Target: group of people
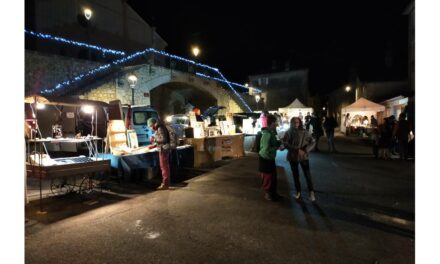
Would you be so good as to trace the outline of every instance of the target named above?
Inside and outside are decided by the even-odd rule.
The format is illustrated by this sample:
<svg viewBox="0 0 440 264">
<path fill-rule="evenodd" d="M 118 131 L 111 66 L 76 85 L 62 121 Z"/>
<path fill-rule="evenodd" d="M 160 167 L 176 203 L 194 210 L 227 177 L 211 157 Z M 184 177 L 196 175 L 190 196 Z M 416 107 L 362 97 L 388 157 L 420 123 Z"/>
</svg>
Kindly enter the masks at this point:
<svg viewBox="0 0 440 264">
<path fill-rule="evenodd" d="M 301 117 L 293 117 L 290 121 L 290 126 L 281 140 L 277 140 L 277 136 L 276 128 L 278 125 L 276 116 L 270 115 L 267 116 L 267 127 L 262 130 L 261 140 L 258 140 L 259 147 L 259 169 L 262 180 L 262 187 L 265 192 L 264 196 L 266 200 L 276 200 L 280 197 L 277 192 L 277 175 L 275 162 L 276 152 L 278 149 L 282 150 L 287 149 L 288 152 L 286 158 L 289 163 L 291 168 L 296 190 L 295 199 L 301 199 L 301 186 L 299 178 L 299 168 L 300 166 L 306 179 L 309 192 L 309 197 L 312 202 L 316 200 L 310 171 L 309 160 L 309 153 L 313 150 L 319 151 L 318 145 L 319 139 L 324 134 L 323 127 L 325 129 L 329 145 L 329 149 L 331 152 L 335 151 L 334 142 L 334 129 L 337 125 L 336 120 L 331 116 L 327 117 L 323 124 L 320 118 L 313 114 L 308 114 L 305 119 L 307 123 L 304 125 Z M 310 125 L 314 130 L 310 134 Z"/>
<path fill-rule="evenodd" d="M 309 160 L 309 155 L 312 150 L 319 151 L 318 144 L 320 137 L 326 134 L 330 152 L 335 152 L 334 135 L 334 129 L 338 126 L 334 116 L 330 115 L 326 117 L 324 121 L 314 113 L 307 113 L 304 119 L 306 123 L 304 125 L 302 118 L 298 117 L 291 118 L 289 128 L 285 133 L 281 140 L 277 140 L 277 128 L 279 120 L 276 115 L 267 114 L 263 113 L 264 122 L 260 122 L 265 125 L 261 131 L 261 135 L 257 136 L 256 143 L 258 147 L 259 159 L 259 170 L 262 180 L 262 187 L 264 191 L 264 198 L 271 201 L 279 199 L 280 195 L 277 192 L 277 174 L 275 160 L 277 150 L 288 150 L 286 158 L 290 165 L 296 190 L 295 199 L 301 199 L 301 186 L 299 178 L 299 167 L 301 167 L 306 180 L 309 193 L 309 197 L 311 201 L 316 201 L 310 169 Z"/>
<path fill-rule="evenodd" d="M 399 116 L 399 120 L 397 122 L 394 115 L 385 118 L 383 123 L 374 127 L 372 133 L 373 153 L 376 158 L 391 159 L 391 154 L 395 154 L 396 146 L 399 153 L 400 159 L 404 160 L 408 160 L 409 146 L 410 137 L 412 132 L 412 127 L 410 122 L 406 118 L 406 114 L 402 112 Z"/>
<path fill-rule="evenodd" d="M 366 127 L 370 127 L 374 128 L 378 126 L 378 121 L 372 114 L 369 120 L 368 116 L 363 116 L 358 115 L 354 117 L 351 117 L 349 112 L 344 117 L 344 125 L 346 129 L 346 134 L 347 136 L 351 134 L 354 126 L 359 128 L 358 132 L 361 134 L 366 132 Z"/>
<path fill-rule="evenodd" d="M 301 196 L 301 187 L 299 179 L 299 167 L 300 165 L 305 175 L 309 191 L 309 196 L 311 201 L 315 201 L 315 195 L 313 187 L 308 159 L 309 153 L 315 146 L 315 140 L 309 132 L 304 129 L 300 118 L 295 117 L 290 120 L 290 128 L 285 134 L 282 140 L 277 140 L 277 135 L 276 128 L 278 124 L 277 118 L 273 115 L 267 115 L 267 127 L 262 130 L 262 135 L 259 144 L 259 169 L 262 180 L 262 187 L 264 191 L 264 198 L 271 201 L 278 200 L 280 196 L 277 191 L 277 173 L 275 160 L 276 154 L 278 149 L 288 149 L 287 159 L 291 167 L 297 193 L 294 198 L 299 199 Z"/>
</svg>

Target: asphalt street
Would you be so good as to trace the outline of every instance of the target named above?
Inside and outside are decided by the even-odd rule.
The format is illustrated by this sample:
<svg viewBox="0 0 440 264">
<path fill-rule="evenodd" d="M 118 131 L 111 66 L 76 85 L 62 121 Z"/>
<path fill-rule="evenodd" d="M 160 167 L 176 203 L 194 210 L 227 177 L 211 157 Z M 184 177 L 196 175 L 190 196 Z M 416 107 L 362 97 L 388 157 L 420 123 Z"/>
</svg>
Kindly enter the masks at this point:
<svg viewBox="0 0 440 264">
<path fill-rule="evenodd" d="M 56 196 L 43 199 L 48 214 L 38 215 L 38 200 L 33 200 L 26 207 L 25 242 L 25 263 L 315 263 L 414 263 L 415 251 L 415 186 L 414 161 L 380 160 L 374 158 L 368 145 L 362 140 L 337 136 L 336 142 L 337 153 L 327 153 L 325 138 L 320 141 L 321 152 L 313 152 L 311 156 L 311 170 L 316 192 L 317 202 L 308 201 L 305 180 L 301 174 L 304 198 L 298 201 L 293 198 L 294 187 L 290 169 L 285 159 L 286 151 L 278 152 L 277 159 L 280 194 L 284 197 L 280 202 L 264 201 L 258 174 L 258 157 L 253 153 L 243 158 L 224 161 L 222 166 L 194 177 L 174 186 L 169 191 L 154 191 L 152 184 L 136 183 L 113 186 L 110 191 L 94 198 L 86 199 L 77 195 Z"/>
</svg>

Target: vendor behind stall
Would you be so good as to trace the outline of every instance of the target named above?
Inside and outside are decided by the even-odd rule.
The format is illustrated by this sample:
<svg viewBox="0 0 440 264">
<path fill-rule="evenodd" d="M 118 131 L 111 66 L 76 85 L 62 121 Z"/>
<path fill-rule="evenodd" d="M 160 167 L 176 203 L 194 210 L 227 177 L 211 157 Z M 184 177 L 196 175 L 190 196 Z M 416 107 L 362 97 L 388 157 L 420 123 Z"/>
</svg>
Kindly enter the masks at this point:
<svg viewBox="0 0 440 264">
<path fill-rule="evenodd" d="M 197 122 L 203 122 L 203 119 L 201 115 L 201 112 L 199 108 L 195 107 L 194 109 L 193 107 L 193 111 L 195 114 Z"/>
<path fill-rule="evenodd" d="M 158 149 L 159 153 L 159 158 L 160 166 L 162 174 L 162 181 L 161 185 L 156 190 L 167 190 L 170 185 L 170 170 L 169 159 L 171 151 L 176 148 L 177 142 L 176 143 L 177 138 L 175 133 L 172 128 L 160 122 L 154 118 L 149 118 L 147 122 L 149 128 L 155 131 L 155 133 L 153 138 L 154 142 Z"/>
</svg>

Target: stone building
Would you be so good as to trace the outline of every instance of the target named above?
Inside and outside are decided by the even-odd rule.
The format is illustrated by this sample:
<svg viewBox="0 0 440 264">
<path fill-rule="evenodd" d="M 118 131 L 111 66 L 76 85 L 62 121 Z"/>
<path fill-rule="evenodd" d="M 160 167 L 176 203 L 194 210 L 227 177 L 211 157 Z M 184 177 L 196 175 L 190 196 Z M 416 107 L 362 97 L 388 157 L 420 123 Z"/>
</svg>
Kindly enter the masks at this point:
<svg viewBox="0 0 440 264">
<path fill-rule="evenodd" d="M 120 50 L 127 52 L 140 50 L 148 47 L 152 47 L 159 50 L 164 50 L 167 44 L 159 34 L 132 9 L 126 0 L 30 0 L 25 2 L 25 25 L 27 30 L 54 35 L 111 49 Z M 27 48 L 59 55 L 96 60 L 102 59 L 100 53 L 83 48 L 74 48 L 53 43 L 51 45 L 45 41 L 41 41 L 36 39 L 26 41 Z M 86 17 L 85 10 L 90 10 L 91 16 L 88 20 Z"/>
<path fill-rule="evenodd" d="M 256 75 L 249 76 L 250 85 L 260 88 L 263 91 L 261 95 L 264 101 L 264 105 L 260 103 L 259 107 L 254 107 L 260 110 L 276 110 L 280 107 L 286 106 L 292 102 L 296 98 L 303 102 L 308 102 L 308 69 L 302 69 L 300 70 L 294 70 Z"/>
</svg>

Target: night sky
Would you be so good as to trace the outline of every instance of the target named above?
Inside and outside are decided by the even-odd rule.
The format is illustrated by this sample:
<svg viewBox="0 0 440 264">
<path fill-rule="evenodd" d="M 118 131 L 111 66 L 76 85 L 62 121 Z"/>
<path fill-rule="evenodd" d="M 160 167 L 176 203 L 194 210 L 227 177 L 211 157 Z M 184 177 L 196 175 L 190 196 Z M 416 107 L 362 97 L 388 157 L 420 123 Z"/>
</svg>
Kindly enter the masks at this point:
<svg viewBox="0 0 440 264">
<path fill-rule="evenodd" d="M 362 81 L 377 81 L 406 80 L 407 73 L 408 17 L 402 14 L 410 0 L 392 1 L 267 1 L 256 4 L 234 1 L 241 6 L 219 1 L 202 2 L 182 1 L 175 2 L 161 1 L 137 1 L 131 0 L 127 2 L 151 25 L 155 26 L 158 32 L 168 43 L 167 51 L 174 54 L 191 58 L 190 50 L 191 44 L 198 44 L 202 51 L 199 61 L 220 69 L 229 80 L 244 83 L 249 75 L 271 72 L 275 60 L 276 71 L 283 71 L 287 60 L 290 64 L 290 70 L 306 68 L 310 69 L 309 84 L 312 93 L 324 93 L 343 86 L 357 73 Z"/>
</svg>

